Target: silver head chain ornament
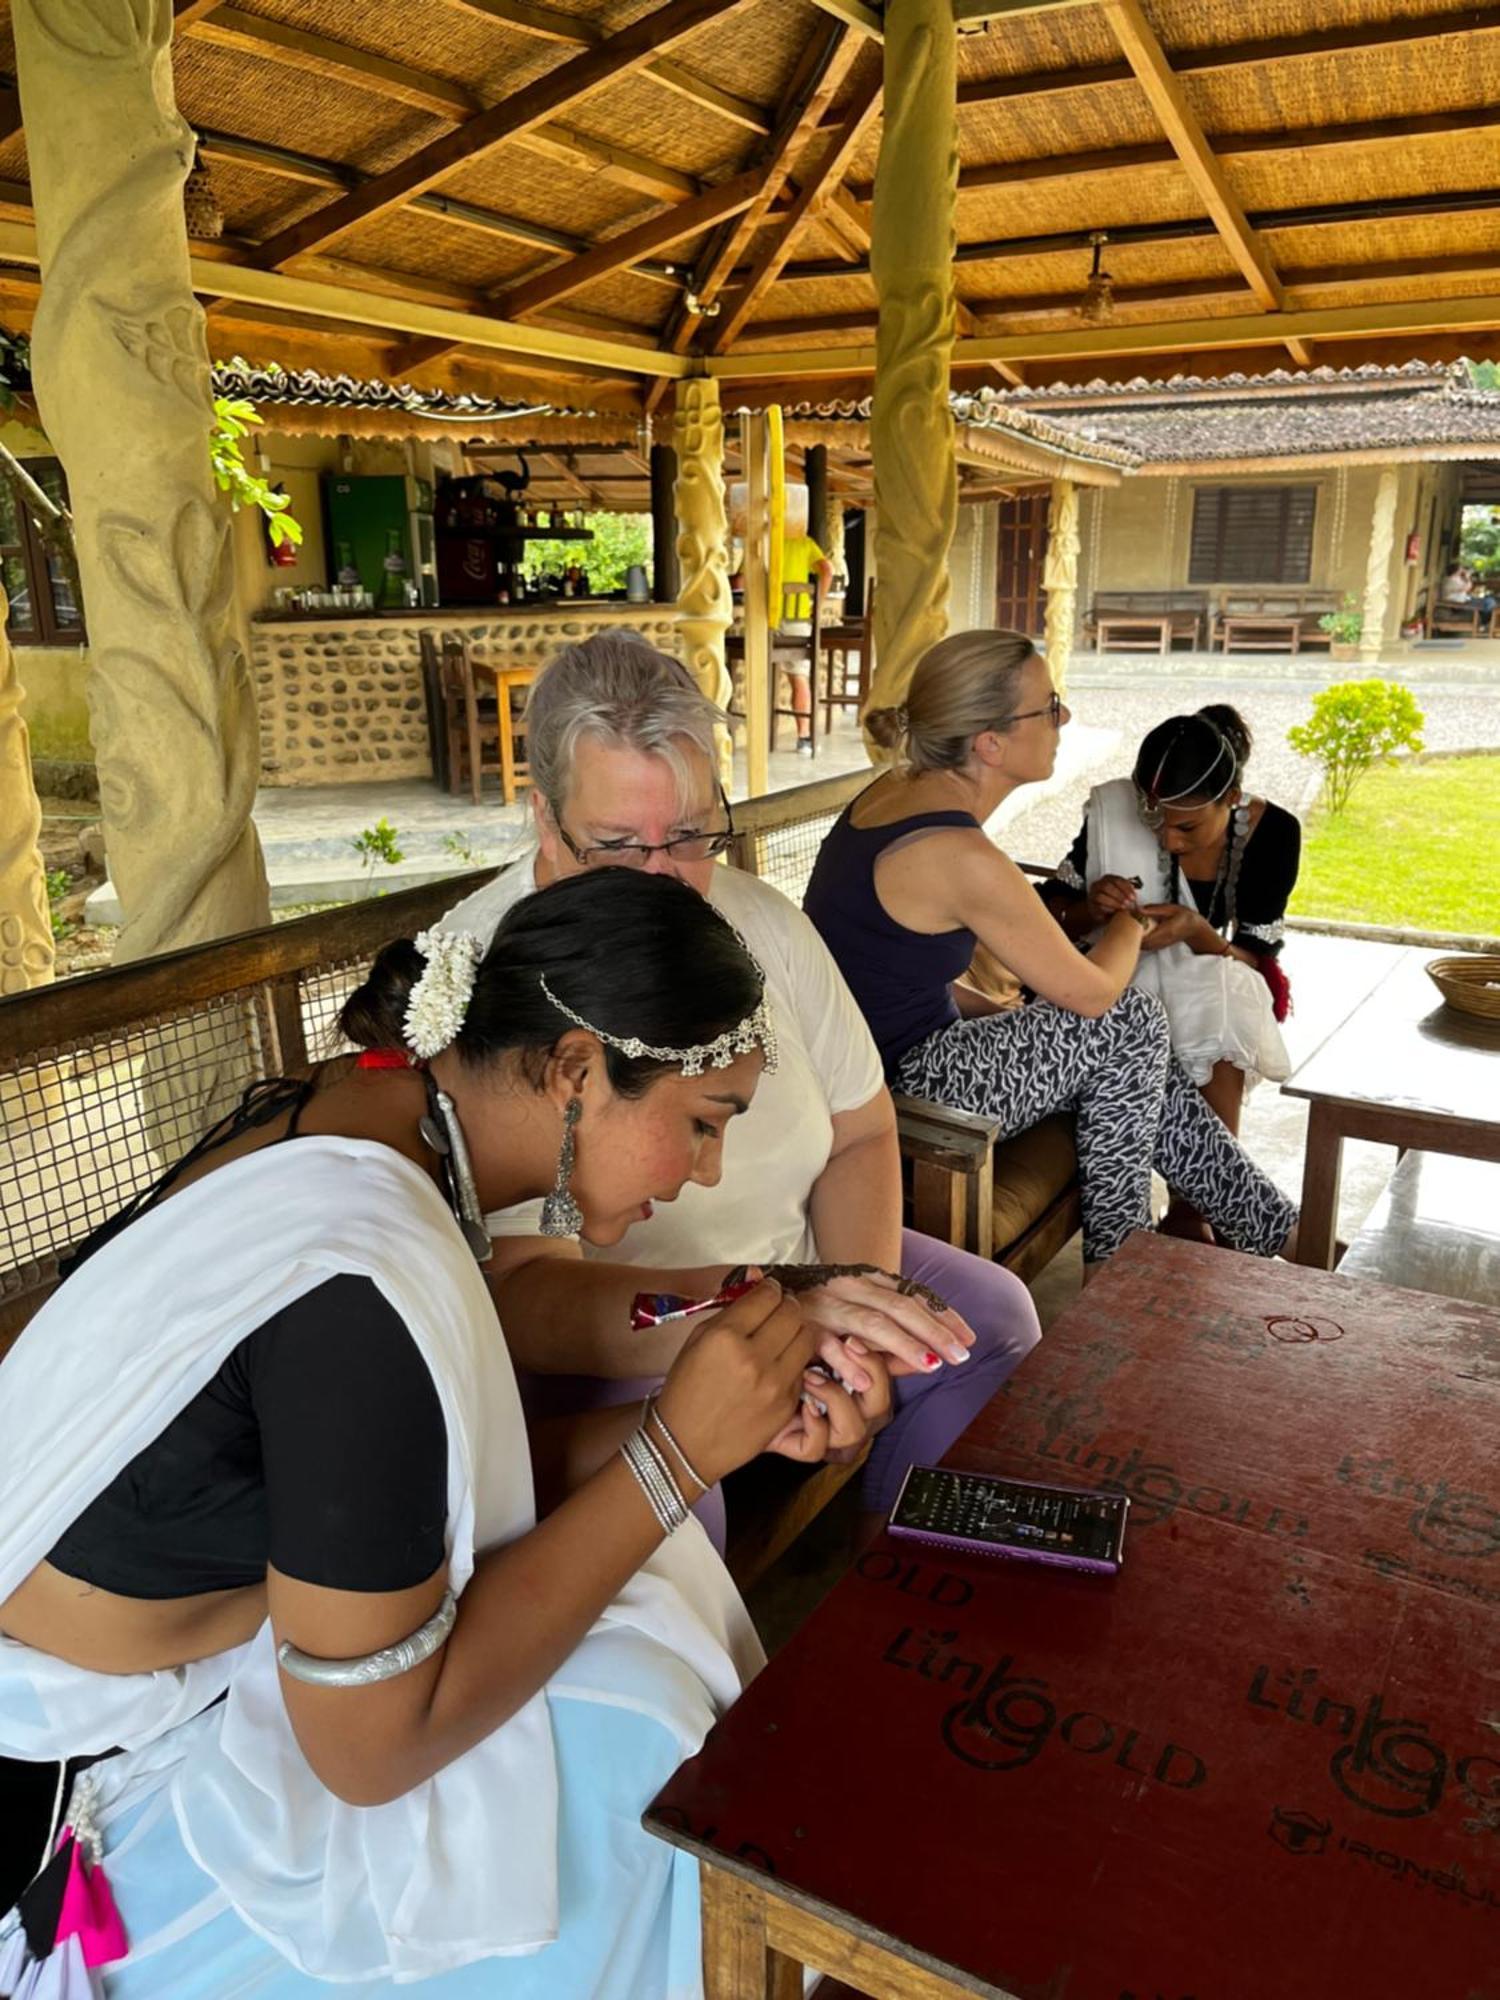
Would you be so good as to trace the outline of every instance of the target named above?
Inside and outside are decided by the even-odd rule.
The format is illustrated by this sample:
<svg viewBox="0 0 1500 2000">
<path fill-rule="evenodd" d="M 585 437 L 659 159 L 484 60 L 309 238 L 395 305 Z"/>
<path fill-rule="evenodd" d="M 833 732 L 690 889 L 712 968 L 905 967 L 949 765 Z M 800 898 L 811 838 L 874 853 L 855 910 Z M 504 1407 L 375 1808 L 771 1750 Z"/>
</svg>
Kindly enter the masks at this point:
<svg viewBox="0 0 1500 2000">
<path fill-rule="evenodd" d="M 710 1041 L 687 1047 L 655 1046 L 636 1037 L 620 1037 L 600 1027 L 561 1001 L 541 974 L 540 982 L 543 993 L 560 1014 L 630 1059 L 647 1058 L 678 1066 L 685 1077 L 697 1077 L 707 1069 L 727 1069 L 738 1056 L 759 1047 L 764 1051 L 766 1068 L 769 1072 L 777 1067 L 777 1041 L 770 1006 L 764 992 L 756 1008 L 736 1025 Z"/>
</svg>

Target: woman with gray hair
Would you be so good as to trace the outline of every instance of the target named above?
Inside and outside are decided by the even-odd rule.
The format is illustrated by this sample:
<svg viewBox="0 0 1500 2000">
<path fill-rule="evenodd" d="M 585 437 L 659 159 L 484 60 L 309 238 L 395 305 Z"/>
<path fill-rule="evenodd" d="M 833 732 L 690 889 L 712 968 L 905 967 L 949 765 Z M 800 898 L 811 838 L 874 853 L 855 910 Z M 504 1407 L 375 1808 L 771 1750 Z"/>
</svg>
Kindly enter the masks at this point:
<svg viewBox="0 0 1500 2000">
<path fill-rule="evenodd" d="M 831 957 L 800 909 L 751 873 L 714 864 L 731 839 L 730 807 L 717 777 L 715 729 L 724 720 L 681 666 L 632 633 L 603 634 L 558 653 L 533 686 L 527 718 L 537 850 L 448 913 L 443 923 L 487 936 L 515 901 L 559 878 L 599 867 L 670 872 L 709 899 L 743 936 L 764 970 L 778 1037 L 778 1062 L 724 1147 L 724 1119 L 700 1133 L 703 1170 L 670 1204 L 650 1203 L 605 1261 L 568 1238 L 546 1237 L 538 1207 L 486 1218 L 495 1241 L 494 1286 L 512 1349 L 526 1368 L 574 1378 L 550 1385 L 552 1409 L 640 1395 L 642 1382 L 662 1375 L 684 1343 L 691 1320 L 630 1332 L 630 1300 L 641 1289 L 706 1298 L 739 1266 L 873 1266 L 869 1274 L 832 1273 L 797 1294 L 821 1338 L 834 1445 L 855 1443 L 882 1418 L 887 1367 L 895 1415 L 875 1443 L 865 1475 L 864 1502 L 872 1513 L 888 1511 L 908 1463 L 938 1459 L 1040 1337 L 1028 1290 L 1007 1270 L 901 1227 L 900 1169 L 894 1112 L 874 1042 Z M 927 1286 L 952 1308 L 940 1316 L 897 1285 L 902 1278 Z"/>
<path fill-rule="evenodd" d="M 942 640 L 917 663 L 904 708 L 875 710 L 865 718 L 873 736 L 899 751 L 899 763 L 854 800 L 824 839 L 804 903 L 864 1011 L 893 1084 L 922 1097 L 1001 1119 L 1007 1132 L 1022 1132 L 1059 1109 L 1075 1112 L 1086 1264 L 1105 1260 L 1133 1230 L 1150 1226 L 1152 1166 L 1208 1219 L 1218 1240 L 1248 1253 L 1292 1255 L 1297 1209 L 1250 1160 L 1171 1055 L 1167 1019 L 1158 1000 L 1128 984 L 1157 921 L 1134 905 L 1110 915 L 1087 956 L 1075 948 L 1019 869 L 984 833 L 984 823 L 1015 788 L 1051 776 L 1067 711 L 1030 639 L 1012 632 L 980 630 Z M 1002 1008 L 963 982 L 979 944 L 1035 994 L 1023 1007 Z"/>
</svg>

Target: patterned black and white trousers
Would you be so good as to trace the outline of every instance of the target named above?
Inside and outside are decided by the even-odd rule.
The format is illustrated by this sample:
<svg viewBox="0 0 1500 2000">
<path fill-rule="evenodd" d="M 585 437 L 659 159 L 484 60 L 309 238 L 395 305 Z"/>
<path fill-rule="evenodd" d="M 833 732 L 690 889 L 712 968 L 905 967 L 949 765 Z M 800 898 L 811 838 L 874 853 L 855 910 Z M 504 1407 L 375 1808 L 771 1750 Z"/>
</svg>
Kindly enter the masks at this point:
<svg viewBox="0 0 1500 2000">
<path fill-rule="evenodd" d="M 896 1086 L 907 1093 L 999 1119 L 1006 1134 L 1020 1133 L 1058 1110 L 1075 1112 L 1086 1260 L 1106 1259 L 1135 1229 L 1150 1228 L 1151 1168 L 1207 1218 L 1220 1241 L 1240 1251 L 1269 1256 L 1279 1251 L 1297 1218 L 1297 1209 L 1251 1160 L 1171 1055 L 1166 1015 L 1155 998 L 1129 987 L 1101 1018 L 1085 1018 L 1045 1001 L 953 1024 L 909 1050 L 897 1067 Z"/>
</svg>

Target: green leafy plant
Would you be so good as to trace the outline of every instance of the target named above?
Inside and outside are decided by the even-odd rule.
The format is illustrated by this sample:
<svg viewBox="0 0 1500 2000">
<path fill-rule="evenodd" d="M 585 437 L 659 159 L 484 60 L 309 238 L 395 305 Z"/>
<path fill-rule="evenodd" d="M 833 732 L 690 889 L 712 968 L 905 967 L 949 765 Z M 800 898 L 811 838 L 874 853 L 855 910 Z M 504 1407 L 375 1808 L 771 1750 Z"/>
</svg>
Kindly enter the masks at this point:
<svg viewBox="0 0 1500 2000">
<path fill-rule="evenodd" d="M 460 832 L 454 831 L 445 835 L 441 842 L 442 851 L 451 856 L 469 868 L 485 867 L 487 858 L 483 851 L 477 848 L 467 836 Z"/>
<path fill-rule="evenodd" d="M 304 529 L 290 512 L 290 497 L 274 488 L 266 478 L 251 471 L 244 461 L 243 440 L 264 421 L 255 404 L 246 398 L 213 397 L 214 426 L 210 434 L 210 455 L 216 485 L 229 496 L 233 510 L 254 506 L 263 513 L 273 547 L 288 543 L 298 547 L 304 539 Z"/>
<path fill-rule="evenodd" d="M 1322 615 L 1318 620 L 1319 628 L 1328 633 L 1334 642 L 1341 645 L 1357 645 L 1362 635 L 1363 625 L 1362 613 L 1357 599 L 1351 592 L 1344 597 L 1340 610 Z"/>
<path fill-rule="evenodd" d="M 350 845 L 361 858 L 365 867 L 363 893 L 366 898 L 370 896 L 376 869 L 382 865 L 396 866 L 406 857 L 399 845 L 399 834 L 383 814 L 375 823 L 351 838 Z"/>
<path fill-rule="evenodd" d="M 1381 678 L 1334 684 L 1315 695 L 1311 718 L 1290 728 L 1287 740 L 1299 754 L 1318 760 L 1324 771 L 1324 801 L 1330 813 L 1343 813 L 1356 782 L 1376 763 L 1389 763 L 1398 749 L 1421 751 L 1424 717 L 1409 689 Z"/>
<path fill-rule="evenodd" d="M 1500 508 L 1477 505 L 1466 507 L 1463 513 L 1460 544 L 1460 560 L 1477 577 L 1488 580 L 1500 575 Z"/>
<path fill-rule="evenodd" d="M 45 882 L 52 936 L 57 942 L 71 935 L 75 927 L 72 922 L 64 919 L 59 914 L 59 905 L 72 891 L 73 885 L 70 873 L 65 869 L 47 869 L 45 873 Z"/>
<path fill-rule="evenodd" d="M 575 563 L 586 571 L 592 592 L 603 594 L 625 589 L 628 568 L 633 564 L 649 564 L 652 548 L 650 516 L 601 512 L 586 513 L 583 524 L 594 535 L 591 543 L 540 540 L 527 543 L 523 571 L 530 583 L 545 574 L 562 572 Z"/>
</svg>

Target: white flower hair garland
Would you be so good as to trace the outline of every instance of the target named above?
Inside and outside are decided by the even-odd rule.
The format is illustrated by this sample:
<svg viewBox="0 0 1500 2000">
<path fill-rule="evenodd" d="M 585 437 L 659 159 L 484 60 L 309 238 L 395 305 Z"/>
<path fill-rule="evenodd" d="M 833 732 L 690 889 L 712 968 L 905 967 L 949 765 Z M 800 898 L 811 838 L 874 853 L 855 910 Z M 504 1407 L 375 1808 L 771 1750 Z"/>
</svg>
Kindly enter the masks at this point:
<svg viewBox="0 0 1500 2000">
<path fill-rule="evenodd" d="M 418 934 L 413 943 L 426 960 L 425 969 L 411 990 L 403 1022 L 404 1040 L 418 1058 L 429 1059 L 451 1045 L 463 1026 L 484 949 L 482 940 L 470 932 L 433 929 Z"/>
</svg>

